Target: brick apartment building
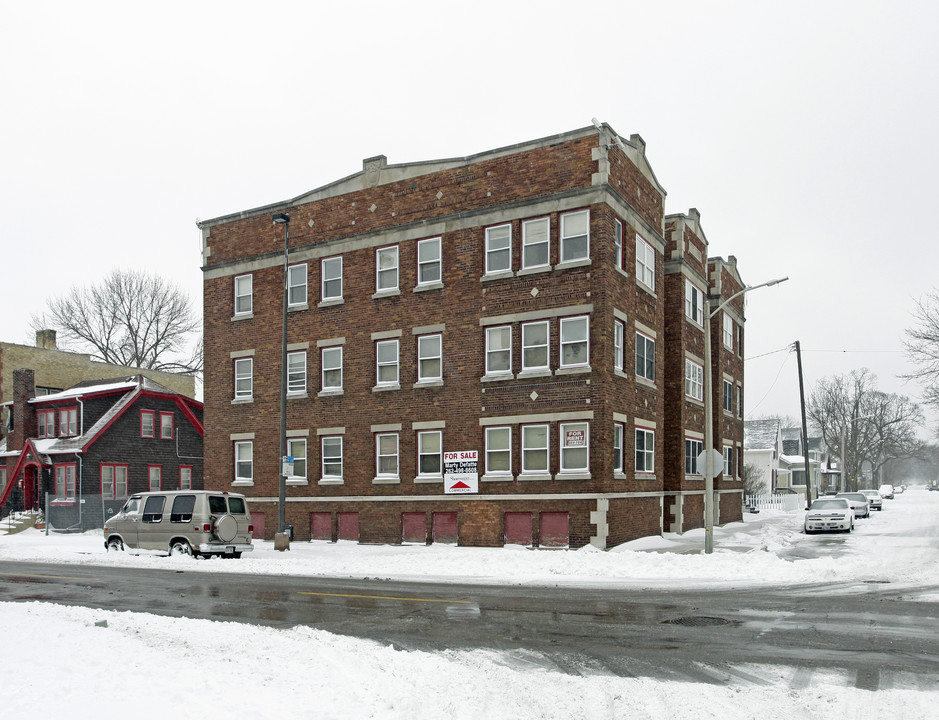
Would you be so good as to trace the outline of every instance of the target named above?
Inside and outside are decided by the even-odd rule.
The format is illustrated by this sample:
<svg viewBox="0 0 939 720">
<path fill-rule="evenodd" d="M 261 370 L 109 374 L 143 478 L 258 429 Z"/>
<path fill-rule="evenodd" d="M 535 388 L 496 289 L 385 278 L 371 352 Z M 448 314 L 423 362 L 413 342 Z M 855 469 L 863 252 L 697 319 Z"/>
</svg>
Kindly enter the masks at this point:
<svg viewBox="0 0 939 720">
<path fill-rule="evenodd" d="M 273 214 L 289 214 L 287 442 L 295 467 L 287 482 L 286 520 L 298 539 L 348 539 L 378 543 L 454 541 L 464 545 L 613 546 L 637 537 L 703 526 L 703 479 L 694 461 L 704 436 L 702 371 L 704 312 L 743 287 L 733 259 L 709 258 L 698 213 L 665 216 L 665 192 L 653 172 L 638 134 L 625 141 L 605 124 L 461 158 L 389 166 L 383 156 L 367 159 L 361 172 L 285 202 L 200 222 L 204 251 L 205 353 L 205 486 L 243 492 L 251 498 L 255 525 L 271 538 L 278 522 L 284 227 L 271 221 Z M 743 302 L 739 298 L 716 315 L 711 324 L 716 401 L 729 391 L 729 403 L 715 411 L 714 444 L 725 453 L 727 472 L 717 479 L 719 522 L 742 519 L 740 477 Z M 478 451 L 478 492 L 450 494 L 443 452 Z"/>
</svg>

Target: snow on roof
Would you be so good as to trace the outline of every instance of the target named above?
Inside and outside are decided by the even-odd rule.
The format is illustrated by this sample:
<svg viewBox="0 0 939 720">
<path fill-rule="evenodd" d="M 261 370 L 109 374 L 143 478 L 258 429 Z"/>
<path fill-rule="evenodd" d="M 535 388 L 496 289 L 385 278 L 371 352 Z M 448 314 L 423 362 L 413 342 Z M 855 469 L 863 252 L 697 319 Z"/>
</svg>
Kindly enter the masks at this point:
<svg viewBox="0 0 939 720">
<path fill-rule="evenodd" d="M 744 449 L 749 450 L 776 449 L 777 437 L 779 429 L 779 419 L 766 419 L 762 420 L 744 421 Z"/>
<path fill-rule="evenodd" d="M 84 381 L 58 393 L 36 397 L 28 402 L 33 403 L 53 402 L 93 394 L 132 389 L 138 387 L 147 390 L 165 393 L 178 394 L 168 388 L 142 374 L 108 379 Z"/>
</svg>

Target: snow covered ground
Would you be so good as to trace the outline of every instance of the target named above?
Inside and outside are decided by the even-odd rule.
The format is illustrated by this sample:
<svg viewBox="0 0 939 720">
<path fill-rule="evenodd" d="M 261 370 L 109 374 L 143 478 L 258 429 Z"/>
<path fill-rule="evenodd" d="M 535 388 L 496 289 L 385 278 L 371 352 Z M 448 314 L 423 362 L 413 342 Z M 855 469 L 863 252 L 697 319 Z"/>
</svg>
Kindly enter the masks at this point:
<svg viewBox="0 0 939 720">
<path fill-rule="evenodd" d="M 185 716 L 360 718 L 723 718 L 825 718 L 829 717 L 935 719 L 939 693 L 903 687 L 875 692 L 856 689 L 844 672 L 814 673 L 809 687 L 794 692 L 789 668 L 766 666 L 745 668 L 758 682 L 720 686 L 599 675 L 579 677 L 525 666 L 515 658 L 489 651 L 416 652 L 301 627 L 285 630 L 218 622 L 30 603 L 0 603 L 0 646 L 3 652 L 3 686 L 18 690 L 4 695 L 0 713 L 5 719 L 34 715 L 85 717 L 130 713 L 139 718 Z M 858 523 L 856 532 L 844 538 L 840 551 L 813 552 L 825 538 L 801 534 L 802 512 L 747 515 L 744 522 L 715 529 L 715 553 L 703 555 L 703 531 L 641 539 L 605 553 L 595 549 L 535 551 L 515 547 L 484 549 L 433 546 L 365 546 L 352 543 L 292 543 L 289 552 L 275 552 L 271 543 L 258 541 L 256 551 L 235 562 L 105 552 L 100 533 L 57 537 L 32 529 L 0 536 L 0 560 L 33 560 L 81 564 L 189 569 L 193 571 L 340 576 L 505 584 L 645 587 L 669 585 L 718 587 L 810 583 L 826 580 L 889 581 L 900 595 L 920 601 L 939 603 L 939 495 L 917 487 L 885 504 L 886 510 Z M 250 647 L 251 663 L 232 661 Z M 13 520 L 0 520 L 0 533 L 6 532 Z"/>
</svg>

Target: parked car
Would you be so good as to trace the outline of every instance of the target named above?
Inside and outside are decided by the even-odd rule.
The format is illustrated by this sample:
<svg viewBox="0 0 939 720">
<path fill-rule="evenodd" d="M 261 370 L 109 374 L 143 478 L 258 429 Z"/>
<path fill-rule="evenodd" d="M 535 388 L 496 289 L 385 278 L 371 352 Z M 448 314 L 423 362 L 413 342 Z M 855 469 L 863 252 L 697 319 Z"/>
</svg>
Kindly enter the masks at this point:
<svg viewBox="0 0 939 720">
<path fill-rule="evenodd" d="M 807 510 L 804 522 L 804 528 L 806 535 L 821 531 L 841 531 L 850 533 L 854 527 L 854 513 L 847 499 L 843 498 L 826 496 L 815 500 Z"/>
<path fill-rule="evenodd" d="M 845 492 L 839 494 L 835 497 L 847 499 L 857 518 L 862 517 L 866 518 L 870 516 L 870 507 L 868 499 L 863 493 L 857 492 Z"/>
<path fill-rule="evenodd" d="M 118 551 L 126 548 L 161 551 L 174 555 L 219 555 L 223 557 L 238 558 L 245 552 L 253 550 L 251 517 L 245 496 L 237 493 L 193 490 L 137 493 L 131 496 L 119 512 L 107 520 L 104 527 L 104 544 L 108 551 Z"/>
<path fill-rule="evenodd" d="M 905 491 L 906 487 L 907 486 L 901 485 L 894 486 L 894 490 L 895 494 L 901 494 Z"/>
<path fill-rule="evenodd" d="M 884 499 L 894 499 L 894 489 L 893 485 L 889 484 L 884 484 L 879 487 L 878 492 Z"/>
<path fill-rule="evenodd" d="M 883 499 L 876 490 L 870 489 L 859 491 L 868 498 L 868 502 L 871 510 L 883 511 Z"/>
</svg>

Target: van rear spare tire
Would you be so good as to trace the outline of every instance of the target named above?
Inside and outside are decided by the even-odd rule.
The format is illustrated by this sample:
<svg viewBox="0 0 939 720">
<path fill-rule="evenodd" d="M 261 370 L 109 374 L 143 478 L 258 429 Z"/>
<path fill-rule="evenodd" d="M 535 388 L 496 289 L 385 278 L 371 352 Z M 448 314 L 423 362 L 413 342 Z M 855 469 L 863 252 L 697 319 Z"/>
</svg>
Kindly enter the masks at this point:
<svg viewBox="0 0 939 720">
<path fill-rule="evenodd" d="M 231 542 L 237 535 L 238 524 L 236 519 L 231 515 L 227 514 L 217 518 L 214 522 L 214 534 L 223 542 Z"/>
</svg>

